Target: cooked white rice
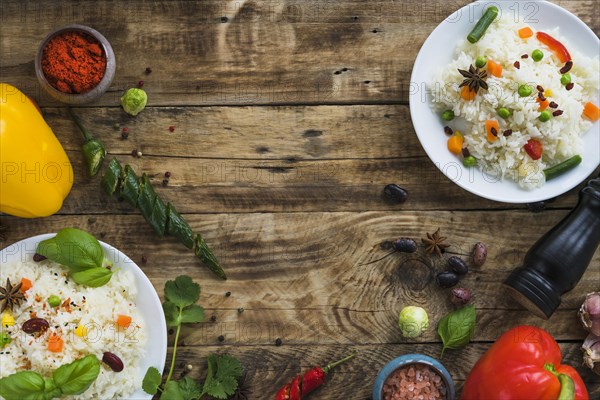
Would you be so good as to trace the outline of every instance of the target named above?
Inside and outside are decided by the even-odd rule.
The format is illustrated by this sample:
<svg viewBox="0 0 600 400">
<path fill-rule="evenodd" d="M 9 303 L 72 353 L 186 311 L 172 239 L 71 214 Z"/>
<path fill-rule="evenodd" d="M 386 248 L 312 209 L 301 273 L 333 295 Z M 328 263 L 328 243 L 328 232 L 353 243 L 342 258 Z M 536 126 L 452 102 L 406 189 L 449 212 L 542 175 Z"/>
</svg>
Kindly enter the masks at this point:
<svg viewBox="0 0 600 400">
<path fill-rule="evenodd" d="M 23 277 L 32 281 L 33 285 L 26 293 L 26 301 L 12 311 L 15 322 L 14 326 L 1 328 L 12 337 L 12 343 L 0 350 L 0 378 L 25 370 L 33 370 L 47 377 L 58 367 L 89 354 L 94 354 L 101 360 L 104 352 L 109 351 L 120 357 L 125 367 L 120 373 L 114 372 L 102 362 L 100 374 L 92 386 L 81 395 L 67 397 L 74 399 L 102 399 L 125 398 L 141 387 L 142 378 L 138 366 L 146 341 L 145 324 L 135 305 L 137 290 L 135 278 L 131 272 L 115 269 L 110 283 L 98 288 L 91 288 L 78 285 L 69 279 L 66 268 L 50 261 L 34 262 L 30 257 L 27 261 L 16 264 L 1 264 L 0 269 L 0 285 L 4 286 L 8 277 L 13 285 L 20 282 Z M 37 317 L 47 319 L 51 328 L 39 338 L 22 332 L 20 328 L 30 317 L 30 312 L 35 312 Z M 48 336 L 56 332 L 64 341 L 64 347 L 61 353 L 54 353 L 47 350 Z M 53 295 L 59 296 L 63 301 L 69 298 L 72 303 L 69 307 L 50 308 L 46 299 Z M 131 316 L 133 321 L 128 329 L 117 328 L 116 321 L 119 314 Z M 77 336 L 74 331 L 79 324 L 87 328 L 87 337 Z"/>
<path fill-rule="evenodd" d="M 522 188 L 531 189 L 542 186 L 545 182 L 543 170 L 577 154 L 581 154 L 583 145 L 582 136 L 591 126 L 591 122 L 582 116 L 584 104 L 589 101 L 598 105 L 597 96 L 600 72 L 598 56 L 593 59 L 580 54 L 568 39 L 560 35 L 558 28 L 544 31 L 560 41 L 568 48 L 573 60 L 573 67 L 570 72 L 575 87 L 568 92 L 560 81 L 562 64 L 545 45 L 541 44 L 535 36 L 522 40 L 516 32 L 525 24 L 517 24 L 508 17 L 495 20 L 481 40 L 473 44 L 462 38 L 457 46 L 454 59 L 434 76 L 430 88 L 436 113 L 451 109 L 458 118 L 447 124 L 453 128 L 458 128 L 465 136 L 465 145 L 478 162 L 478 166 L 487 173 L 516 181 Z M 487 82 L 490 90 L 480 90 L 474 101 L 461 100 L 459 85 L 464 79 L 456 69 L 468 70 L 482 54 L 502 65 L 503 73 L 499 79 L 488 73 Z M 547 99 L 557 103 L 564 114 L 544 122 L 539 121 L 539 105 L 535 100 L 537 84 L 553 93 Z M 542 142 L 544 150 L 542 158 L 534 162 L 522 148 L 531 137 Z M 498 120 L 500 129 L 499 139 L 493 142 L 487 140 L 485 120 Z M 520 98 L 516 89 L 523 84 L 529 84 L 533 90 L 532 96 Z M 499 117 L 496 110 L 501 107 L 511 110 L 512 114 L 508 121 Z M 544 58 L 539 62 L 534 62 L 531 56 L 534 49 L 543 50 Z M 512 135 L 504 138 L 502 131 L 512 129 Z M 515 61 L 520 61 L 520 70 L 514 66 Z M 520 57 L 524 54 L 530 55 L 525 60 Z"/>
</svg>

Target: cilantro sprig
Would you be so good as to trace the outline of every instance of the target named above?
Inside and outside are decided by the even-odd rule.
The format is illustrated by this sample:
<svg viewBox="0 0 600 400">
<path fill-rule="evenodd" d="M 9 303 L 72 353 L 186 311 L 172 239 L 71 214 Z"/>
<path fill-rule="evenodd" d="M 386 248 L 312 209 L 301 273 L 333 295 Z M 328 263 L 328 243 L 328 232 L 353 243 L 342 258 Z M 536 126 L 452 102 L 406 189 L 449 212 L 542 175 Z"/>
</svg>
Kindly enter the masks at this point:
<svg viewBox="0 0 600 400">
<path fill-rule="evenodd" d="M 166 282 L 164 290 L 165 300 L 162 306 L 168 328 L 175 328 L 175 339 L 170 369 L 164 384 L 161 385 L 162 377 L 157 368 L 152 367 L 148 369 L 143 381 L 142 387 L 145 392 L 154 395 L 160 392 L 160 398 L 172 400 L 200 400 L 206 395 L 219 399 L 225 399 L 236 392 L 238 381 L 242 374 L 242 367 L 240 361 L 230 355 L 208 355 L 207 377 L 202 385 L 189 377 L 176 381 L 171 379 L 174 371 L 180 332 L 183 324 L 204 322 L 204 309 L 196 304 L 200 295 L 200 286 L 188 276 L 179 276 L 173 281 Z"/>
</svg>

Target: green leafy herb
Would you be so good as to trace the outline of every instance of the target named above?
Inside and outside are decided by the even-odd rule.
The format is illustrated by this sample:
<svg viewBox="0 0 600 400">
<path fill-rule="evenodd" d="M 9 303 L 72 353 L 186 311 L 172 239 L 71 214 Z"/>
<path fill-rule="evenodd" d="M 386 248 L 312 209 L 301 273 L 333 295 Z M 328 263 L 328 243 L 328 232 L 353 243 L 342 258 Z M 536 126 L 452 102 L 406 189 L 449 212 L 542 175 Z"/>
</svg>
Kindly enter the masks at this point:
<svg viewBox="0 0 600 400">
<path fill-rule="evenodd" d="M 238 384 L 238 380 L 242 374 L 241 363 L 233 357 L 226 355 L 215 356 L 211 354 L 208 358 L 208 371 L 206 379 L 203 385 L 188 377 L 178 381 L 170 380 L 173 374 L 177 352 L 177 347 L 182 324 L 204 322 L 204 309 L 196 304 L 200 295 L 200 286 L 188 276 L 179 276 L 175 280 L 166 282 L 164 291 L 166 301 L 162 304 L 167 326 L 176 329 L 173 352 L 170 369 L 164 384 L 161 388 L 161 376 L 158 370 L 153 367 L 149 368 L 144 378 L 142 386 L 145 392 L 153 395 L 161 392 L 160 399 L 165 400 L 199 400 L 206 395 L 219 399 L 225 399 L 236 391 Z"/>
<path fill-rule="evenodd" d="M 80 394 L 86 391 L 96 379 L 100 371 L 100 363 L 94 355 L 88 355 L 69 364 L 64 365 L 55 370 L 51 378 L 44 378 L 39 373 L 32 371 L 24 371 L 16 373 L 0 379 L 0 395 L 7 400 L 48 400 L 61 397 L 65 395 L 73 395 Z"/>
<path fill-rule="evenodd" d="M 446 349 L 458 349 L 467 345 L 470 341 L 473 335 L 476 322 L 476 310 L 473 305 L 469 305 L 460 309 L 450 312 L 441 319 L 438 325 L 438 333 L 441 338 L 443 343 L 442 356 Z"/>
<path fill-rule="evenodd" d="M 79 284 L 92 287 L 97 287 L 102 286 L 109 282 L 112 276 L 112 271 L 103 267 L 104 259 L 104 252 L 98 240 L 87 232 L 74 228 L 65 228 L 57 233 L 55 237 L 40 242 L 37 247 L 36 252 L 55 262 L 67 266 L 70 270 L 71 276 L 74 281 Z"/>
</svg>

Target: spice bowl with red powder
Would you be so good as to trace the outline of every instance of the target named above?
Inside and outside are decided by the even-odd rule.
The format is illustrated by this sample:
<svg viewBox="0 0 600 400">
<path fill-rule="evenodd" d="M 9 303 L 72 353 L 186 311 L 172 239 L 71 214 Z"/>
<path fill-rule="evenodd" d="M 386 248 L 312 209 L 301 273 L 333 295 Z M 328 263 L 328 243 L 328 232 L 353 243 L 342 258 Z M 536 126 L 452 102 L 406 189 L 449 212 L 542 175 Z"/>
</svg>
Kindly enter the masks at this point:
<svg viewBox="0 0 600 400">
<path fill-rule="evenodd" d="M 374 400 L 455 400 L 455 395 L 454 383 L 449 373 L 441 363 L 433 358 L 422 354 L 408 354 L 396 358 L 385 365 L 376 378 L 372 396 Z"/>
<path fill-rule="evenodd" d="M 115 57 L 112 47 L 104 36 L 94 29 L 83 25 L 73 24 L 59 28 L 48 34 L 42 42 L 36 56 L 35 67 L 37 77 L 41 85 L 51 97 L 61 102 L 69 104 L 82 104 L 92 102 L 104 94 L 110 86 L 114 77 L 116 68 Z"/>
</svg>

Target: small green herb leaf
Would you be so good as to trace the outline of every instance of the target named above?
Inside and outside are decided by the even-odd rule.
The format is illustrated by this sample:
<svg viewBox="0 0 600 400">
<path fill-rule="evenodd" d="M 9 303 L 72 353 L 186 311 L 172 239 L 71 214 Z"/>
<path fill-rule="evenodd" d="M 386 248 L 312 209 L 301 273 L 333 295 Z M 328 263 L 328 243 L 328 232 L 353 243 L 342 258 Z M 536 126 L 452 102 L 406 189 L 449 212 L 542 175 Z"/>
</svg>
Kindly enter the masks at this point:
<svg viewBox="0 0 600 400">
<path fill-rule="evenodd" d="M 53 261 L 69 267 L 81 267 L 86 268 L 97 267 L 101 267 L 104 259 L 104 252 L 98 240 L 87 232 L 74 228 L 65 228 L 58 232 L 55 237 L 43 241 L 39 243 L 36 252 L 42 255 Z"/>
<path fill-rule="evenodd" d="M 178 381 L 169 381 L 165 386 L 162 394 L 160 398 L 162 400 L 188 400 L 184 396 L 180 389 Z"/>
<path fill-rule="evenodd" d="M 438 325 L 438 333 L 442 340 L 443 344 L 442 354 L 447 349 L 458 349 L 467 345 L 470 341 L 472 337 L 476 323 L 476 310 L 473 305 L 469 305 L 457 310 L 450 312 L 441 319 Z"/>
<path fill-rule="evenodd" d="M 0 380 L 0 396 L 7 400 L 40 400 L 45 399 L 45 379 L 39 374 L 32 371 L 22 371 L 5 377 Z"/>
<path fill-rule="evenodd" d="M 202 387 L 195 381 L 191 377 L 186 377 L 178 382 L 179 384 L 179 389 L 183 397 L 187 400 L 197 400 L 201 398 L 202 392 Z"/>
<path fill-rule="evenodd" d="M 181 317 L 181 323 L 198 323 L 203 322 L 205 317 L 204 313 L 204 309 L 200 306 L 194 304 L 183 309 Z"/>
<path fill-rule="evenodd" d="M 142 389 L 147 393 L 153 395 L 157 393 L 160 384 L 162 379 L 161 375 L 157 368 L 153 367 L 149 367 L 144 377 L 142 384 Z"/>
<path fill-rule="evenodd" d="M 208 355 L 208 371 L 206 380 L 204 384 L 204 392 L 218 399 L 225 399 L 234 393 L 238 386 L 238 380 L 242 373 L 241 363 L 234 357 L 227 355 L 218 356 L 212 355 Z"/>
<path fill-rule="evenodd" d="M 94 267 L 92 268 L 86 269 L 76 272 L 72 272 L 71 275 L 72 278 L 76 283 L 90 287 L 99 287 L 104 285 L 108 283 L 113 275 L 112 271 L 106 268 L 102 267 Z"/>
<path fill-rule="evenodd" d="M 168 281 L 165 285 L 165 296 L 167 300 L 182 308 L 193 304 L 197 302 L 200 294 L 200 286 L 196 283 L 193 282 L 191 277 L 183 275 L 176 278 L 175 281 Z"/>
<path fill-rule="evenodd" d="M 93 355 L 88 355 L 73 362 L 62 366 L 55 370 L 53 374 L 54 382 L 64 395 L 75 395 L 80 394 L 87 390 L 96 379 L 100 371 L 100 361 Z"/>
<path fill-rule="evenodd" d="M 167 327 L 176 327 L 181 324 L 180 308 L 169 301 L 163 302 L 163 311 L 165 316 Z"/>
</svg>

